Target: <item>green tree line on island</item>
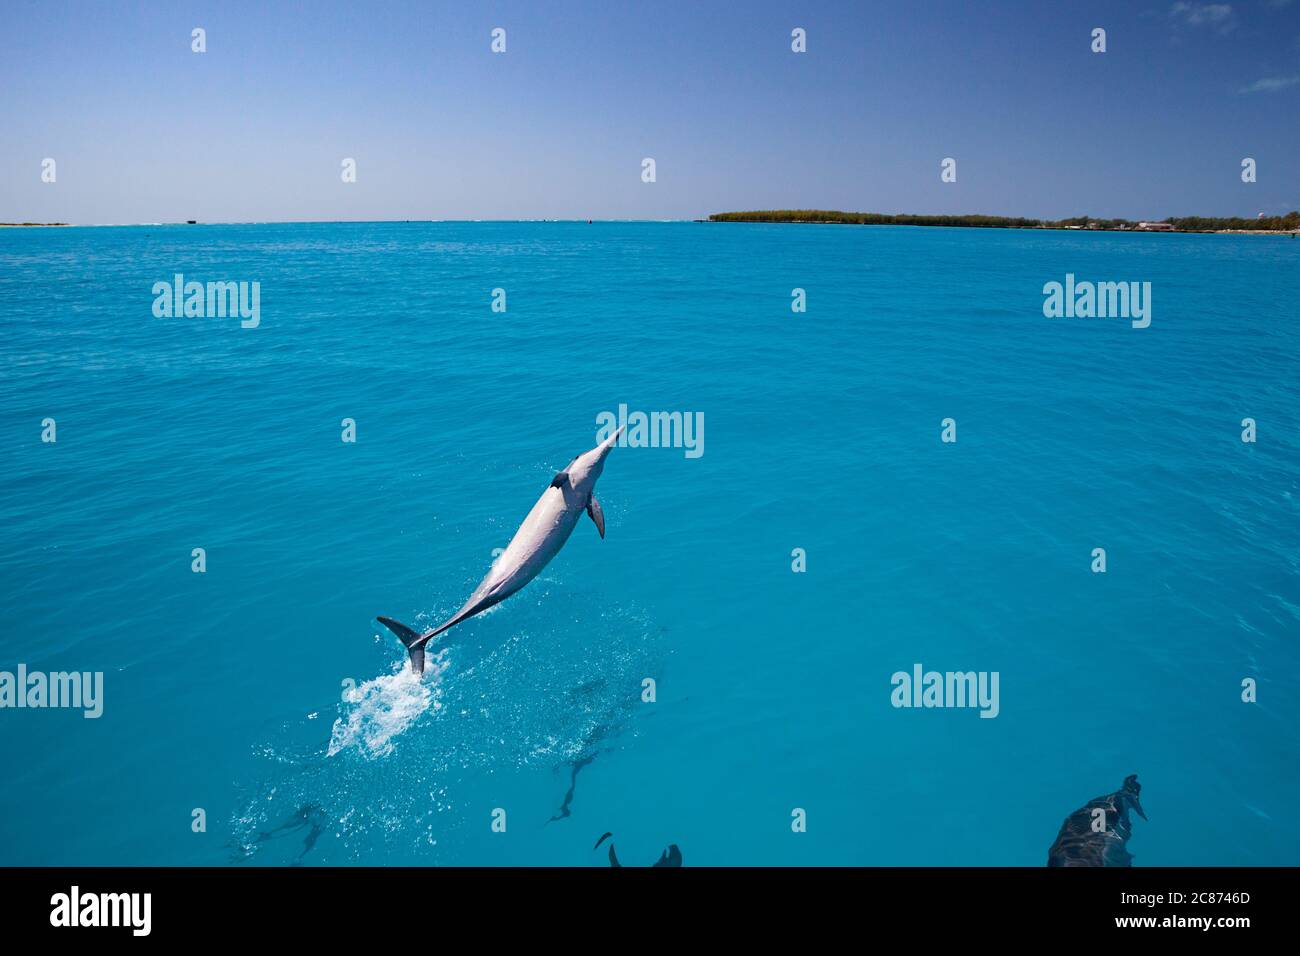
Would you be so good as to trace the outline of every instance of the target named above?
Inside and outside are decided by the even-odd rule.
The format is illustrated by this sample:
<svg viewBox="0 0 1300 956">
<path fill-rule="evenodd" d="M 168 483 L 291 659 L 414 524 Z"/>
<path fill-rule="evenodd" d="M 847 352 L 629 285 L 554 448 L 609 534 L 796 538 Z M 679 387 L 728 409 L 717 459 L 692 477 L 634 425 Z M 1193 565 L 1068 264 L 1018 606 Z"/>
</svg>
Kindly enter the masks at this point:
<svg viewBox="0 0 1300 956">
<path fill-rule="evenodd" d="M 1056 220 L 980 215 L 895 215 L 876 213 L 845 212 L 836 210 L 762 210 L 711 214 L 708 221 L 721 222 L 833 223 L 865 225 L 903 225 L 993 228 L 1076 228 L 1110 230 L 1139 229 L 1139 222 L 1122 219 L 1097 219 L 1085 216 Z M 1300 211 L 1293 211 L 1283 216 L 1253 218 L 1173 217 L 1162 220 L 1180 231 L 1209 232 L 1227 230 L 1258 231 L 1300 231 Z"/>
</svg>

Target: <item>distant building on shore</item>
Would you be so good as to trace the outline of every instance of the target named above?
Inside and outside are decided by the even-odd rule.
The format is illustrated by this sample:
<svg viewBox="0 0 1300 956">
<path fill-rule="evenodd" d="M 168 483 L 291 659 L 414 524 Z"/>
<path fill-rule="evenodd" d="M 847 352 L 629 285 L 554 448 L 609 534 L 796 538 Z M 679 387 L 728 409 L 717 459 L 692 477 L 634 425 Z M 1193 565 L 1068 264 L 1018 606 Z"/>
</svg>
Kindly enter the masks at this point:
<svg viewBox="0 0 1300 956">
<path fill-rule="evenodd" d="M 1175 231 L 1175 226 L 1168 222 L 1149 222 L 1143 221 L 1138 223 L 1136 229 L 1144 231 Z"/>
</svg>

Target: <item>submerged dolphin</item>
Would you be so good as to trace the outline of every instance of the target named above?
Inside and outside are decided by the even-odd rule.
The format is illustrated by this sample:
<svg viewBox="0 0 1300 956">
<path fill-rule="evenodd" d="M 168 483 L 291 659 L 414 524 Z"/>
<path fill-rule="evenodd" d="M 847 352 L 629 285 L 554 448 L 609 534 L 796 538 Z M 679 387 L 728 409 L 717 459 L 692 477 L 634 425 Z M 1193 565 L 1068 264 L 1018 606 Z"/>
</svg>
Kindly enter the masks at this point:
<svg viewBox="0 0 1300 956">
<path fill-rule="evenodd" d="M 657 862 L 651 864 L 651 868 L 664 867 L 682 867 L 683 858 L 679 848 L 676 844 L 671 844 L 666 848 Z M 622 868 L 622 864 L 617 858 L 613 842 L 611 841 L 608 853 L 608 858 L 612 868 Z M 598 839 L 592 850 L 597 849 L 605 840 L 612 837 L 612 833 L 607 832 Z"/>
<path fill-rule="evenodd" d="M 603 539 L 605 531 L 604 513 L 594 495 L 594 487 L 603 470 L 605 459 L 623 431 L 623 425 L 595 448 L 574 458 L 566 468 L 557 474 L 522 523 L 507 547 L 460 610 L 444 623 L 422 634 L 392 619 L 383 616 L 376 618 L 396 634 L 407 648 L 414 673 L 423 673 L 426 642 L 457 624 L 493 606 L 520 590 L 536 577 L 565 544 L 584 510 L 589 514 Z"/>
<path fill-rule="evenodd" d="M 1126 844 L 1131 835 L 1130 808 L 1145 820 L 1146 816 L 1139 802 L 1141 787 L 1135 775 L 1128 775 L 1118 791 L 1092 800 L 1066 818 L 1061 827 L 1056 840 L 1049 850 L 1048 867 L 1110 866 L 1131 867 L 1132 855 L 1126 850 Z M 1093 812 L 1100 808 L 1104 814 L 1104 829 L 1097 832 L 1102 820 Z"/>
</svg>

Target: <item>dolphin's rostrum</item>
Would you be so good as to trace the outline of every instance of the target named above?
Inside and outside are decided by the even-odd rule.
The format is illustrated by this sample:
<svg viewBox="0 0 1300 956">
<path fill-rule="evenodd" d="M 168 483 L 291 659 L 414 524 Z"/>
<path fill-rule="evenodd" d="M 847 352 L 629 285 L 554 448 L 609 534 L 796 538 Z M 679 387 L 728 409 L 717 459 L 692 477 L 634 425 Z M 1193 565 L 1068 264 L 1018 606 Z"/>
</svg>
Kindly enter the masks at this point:
<svg viewBox="0 0 1300 956">
<path fill-rule="evenodd" d="M 423 673 L 426 642 L 457 624 L 493 606 L 520 590 L 536 577 L 564 545 L 584 510 L 590 516 L 603 539 L 605 530 L 604 514 L 594 495 L 594 487 L 603 470 L 605 459 L 623 431 L 621 427 L 596 447 L 576 457 L 565 469 L 557 474 L 522 523 L 507 547 L 460 610 L 444 623 L 422 634 L 392 619 L 382 616 L 377 619 L 395 633 L 407 648 L 414 673 Z"/>
</svg>

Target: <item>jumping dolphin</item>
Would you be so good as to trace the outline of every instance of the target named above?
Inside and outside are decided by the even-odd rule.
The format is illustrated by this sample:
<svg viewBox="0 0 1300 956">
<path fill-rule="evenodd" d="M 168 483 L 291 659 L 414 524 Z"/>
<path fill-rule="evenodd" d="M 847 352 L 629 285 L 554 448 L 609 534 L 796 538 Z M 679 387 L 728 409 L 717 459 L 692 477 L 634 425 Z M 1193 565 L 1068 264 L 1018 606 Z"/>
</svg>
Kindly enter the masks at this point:
<svg viewBox="0 0 1300 956">
<path fill-rule="evenodd" d="M 1091 800 L 1083 807 L 1073 812 L 1063 823 L 1055 842 L 1049 850 L 1048 867 L 1112 866 L 1131 867 L 1132 856 L 1125 847 L 1131 835 L 1130 808 L 1145 820 L 1146 816 L 1139 802 L 1141 787 L 1135 775 L 1128 775 L 1118 791 Z M 1094 813 L 1098 808 L 1104 813 L 1104 828 L 1100 829 L 1103 818 Z"/>
<path fill-rule="evenodd" d="M 412 670 L 418 674 L 424 669 L 426 643 L 451 627 L 495 605 L 520 590 L 536 577 L 565 544 L 584 510 L 591 517 L 602 539 L 605 533 L 604 514 L 594 494 L 594 487 L 603 470 L 605 459 L 623 431 L 623 425 L 595 448 L 574 458 L 567 467 L 556 475 L 526 517 L 507 547 L 460 610 L 444 623 L 422 634 L 390 618 L 376 618 L 399 637 L 408 650 Z"/>
</svg>

